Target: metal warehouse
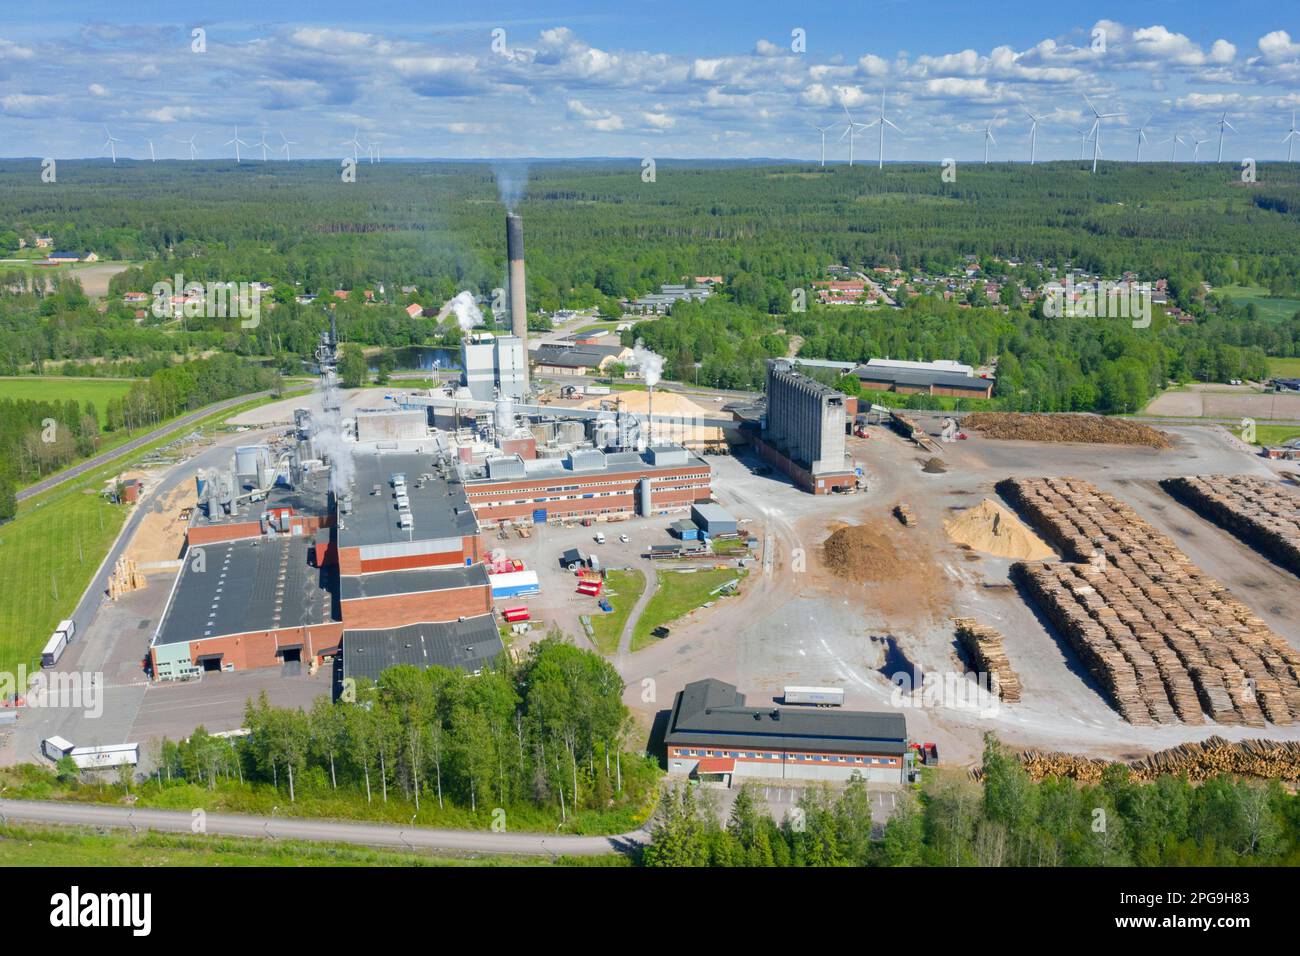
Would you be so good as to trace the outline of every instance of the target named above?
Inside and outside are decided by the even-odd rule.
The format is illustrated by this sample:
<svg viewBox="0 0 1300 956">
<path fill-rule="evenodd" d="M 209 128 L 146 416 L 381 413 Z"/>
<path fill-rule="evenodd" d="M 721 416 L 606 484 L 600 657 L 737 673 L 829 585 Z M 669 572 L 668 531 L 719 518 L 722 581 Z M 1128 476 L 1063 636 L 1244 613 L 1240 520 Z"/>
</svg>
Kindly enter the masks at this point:
<svg viewBox="0 0 1300 956">
<path fill-rule="evenodd" d="M 692 506 L 692 520 L 708 537 L 738 533 L 738 525 L 735 517 L 719 505 L 708 503 L 700 503 Z"/>
<path fill-rule="evenodd" d="M 735 686 L 713 679 L 692 682 L 676 695 L 665 738 L 668 771 L 731 783 L 735 777 L 848 781 L 855 773 L 868 781 L 904 783 L 907 737 L 905 720 L 902 714 L 748 706 Z"/>
</svg>

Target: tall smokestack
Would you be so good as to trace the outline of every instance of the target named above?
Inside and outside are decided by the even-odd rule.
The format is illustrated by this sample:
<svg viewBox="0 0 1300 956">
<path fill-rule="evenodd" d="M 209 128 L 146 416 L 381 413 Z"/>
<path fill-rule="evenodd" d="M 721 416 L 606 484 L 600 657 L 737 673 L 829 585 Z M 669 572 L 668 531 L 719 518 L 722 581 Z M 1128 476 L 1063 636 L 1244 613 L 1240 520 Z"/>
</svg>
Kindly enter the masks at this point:
<svg viewBox="0 0 1300 956">
<path fill-rule="evenodd" d="M 528 367 L 526 281 L 525 273 L 522 219 L 517 213 L 506 213 L 507 250 L 509 263 L 509 291 L 512 332 L 522 341 L 524 358 L 523 367 L 523 379 L 526 387 Z"/>
</svg>

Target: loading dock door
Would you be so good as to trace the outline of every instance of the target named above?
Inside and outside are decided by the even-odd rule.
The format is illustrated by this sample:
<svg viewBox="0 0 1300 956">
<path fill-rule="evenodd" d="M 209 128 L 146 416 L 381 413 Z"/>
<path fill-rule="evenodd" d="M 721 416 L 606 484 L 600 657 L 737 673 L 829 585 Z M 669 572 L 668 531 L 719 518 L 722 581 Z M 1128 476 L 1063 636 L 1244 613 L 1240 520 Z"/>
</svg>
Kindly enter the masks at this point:
<svg viewBox="0 0 1300 956">
<path fill-rule="evenodd" d="M 198 659 L 198 663 L 204 672 L 221 672 L 222 654 L 215 654 L 213 655 L 203 655 Z"/>
</svg>

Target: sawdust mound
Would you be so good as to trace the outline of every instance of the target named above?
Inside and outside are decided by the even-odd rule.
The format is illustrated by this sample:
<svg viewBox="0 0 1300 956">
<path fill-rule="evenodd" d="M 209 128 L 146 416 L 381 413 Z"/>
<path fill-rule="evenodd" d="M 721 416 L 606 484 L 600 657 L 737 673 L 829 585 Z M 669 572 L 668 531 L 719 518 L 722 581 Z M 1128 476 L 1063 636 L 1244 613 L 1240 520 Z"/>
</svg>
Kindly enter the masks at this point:
<svg viewBox="0 0 1300 956">
<path fill-rule="evenodd" d="M 828 568 L 836 575 L 847 579 L 874 581 L 896 578 L 903 572 L 904 565 L 890 540 L 869 526 L 847 526 L 834 531 L 823 545 L 823 557 Z"/>
<path fill-rule="evenodd" d="M 946 473 L 948 469 L 942 459 L 937 457 L 932 457 L 924 462 L 922 470 L 927 473 L 936 474 L 942 474 Z"/>
<path fill-rule="evenodd" d="M 1054 556 L 1054 551 L 1009 510 L 987 497 L 981 503 L 945 522 L 945 531 L 953 542 L 993 556 L 1023 560 L 1043 560 Z"/>
<path fill-rule="evenodd" d="M 1127 420 L 1082 414 L 1026 414 L 982 412 L 969 414 L 962 419 L 962 427 L 977 430 L 987 438 L 1009 440 L 1137 445 L 1160 449 L 1172 446 L 1166 434 L 1148 426 Z"/>
</svg>

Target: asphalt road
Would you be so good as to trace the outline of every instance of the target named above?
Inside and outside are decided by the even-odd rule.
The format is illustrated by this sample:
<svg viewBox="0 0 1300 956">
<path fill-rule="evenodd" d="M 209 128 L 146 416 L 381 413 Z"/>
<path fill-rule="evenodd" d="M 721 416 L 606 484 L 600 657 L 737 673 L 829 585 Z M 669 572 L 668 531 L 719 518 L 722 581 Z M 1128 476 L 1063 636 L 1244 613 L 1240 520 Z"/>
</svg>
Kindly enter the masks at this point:
<svg viewBox="0 0 1300 956">
<path fill-rule="evenodd" d="M 206 406 L 172 421 L 160 427 L 44 479 L 17 492 L 16 498 L 20 501 L 59 485 L 89 471 L 93 470 L 116 458 L 149 444 L 175 431 L 217 412 L 269 395 L 269 390 L 240 396 Z"/>
<path fill-rule="evenodd" d="M 648 839 L 644 831 L 610 837 L 598 837 L 442 829 L 328 821 L 297 818 L 207 813 L 203 832 L 213 835 L 315 841 L 412 849 L 533 856 L 594 855 L 623 852 Z M 190 812 L 77 803 L 0 799 L 0 821 L 5 823 L 24 822 L 122 828 L 193 834 L 194 820 Z"/>
</svg>

